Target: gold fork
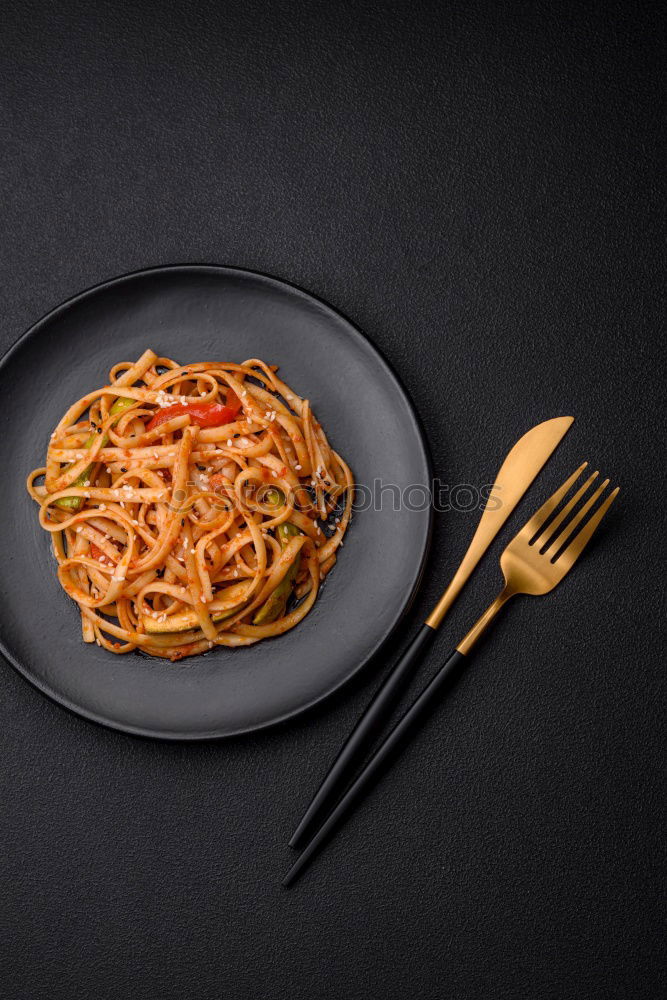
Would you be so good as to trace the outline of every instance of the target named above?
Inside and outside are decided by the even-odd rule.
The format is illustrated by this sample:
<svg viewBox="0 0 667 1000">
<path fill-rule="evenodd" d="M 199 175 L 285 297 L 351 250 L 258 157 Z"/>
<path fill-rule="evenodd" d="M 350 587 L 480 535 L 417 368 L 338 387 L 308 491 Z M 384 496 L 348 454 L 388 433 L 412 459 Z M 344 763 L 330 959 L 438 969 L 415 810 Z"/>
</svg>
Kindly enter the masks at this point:
<svg viewBox="0 0 667 1000">
<path fill-rule="evenodd" d="M 615 488 L 579 531 L 573 534 L 609 484 L 608 478 L 590 494 L 586 501 L 557 535 L 556 531 L 589 490 L 599 473 L 594 471 L 553 519 L 549 519 L 588 464 L 584 462 L 533 516 L 509 544 L 501 555 L 500 563 L 505 581 L 504 588 L 456 648 L 460 654 L 466 655 L 488 626 L 503 605 L 512 597 L 520 594 L 537 596 L 545 594 L 555 588 L 573 566 L 619 492 L 619 487 Z"/>
<path fill-rule="evenodd" d="M 559 507 L 587 465 L 583 463 L 530 519 L 502 553 L 500 563 L 505 581 L 503 589 L 462 640 L 451 655 L 374 754 L 303 851 L 284 879 L 283 885 L 290 884 L 313 856 L 321 844 L 361 797 L 387 759 L 422 718 L 460 671 L 474 645 L 499 611 L 510 598 L 519 594 L 540 595 L 548 593 L 564 578 L 579 557 L 619 492 L 618 488 L 613 489 L 591 515 L 591 510 L 602 496 L 609 483 L 607 478 L 595 490 L 590 489 L 599 472 L 591 474 L 563 506 Z M 571 518 L 567 518 L 581 504 Z"/>
</svg>

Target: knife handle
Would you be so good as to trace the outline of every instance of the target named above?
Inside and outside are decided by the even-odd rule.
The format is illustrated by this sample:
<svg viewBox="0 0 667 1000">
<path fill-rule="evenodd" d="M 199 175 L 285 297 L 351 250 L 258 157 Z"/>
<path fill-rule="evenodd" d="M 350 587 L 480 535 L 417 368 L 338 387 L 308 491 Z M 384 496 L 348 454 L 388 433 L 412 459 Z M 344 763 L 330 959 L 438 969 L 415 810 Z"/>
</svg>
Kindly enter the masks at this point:
<svg viewBox="0 0 667 1000">
<path fill-rule="evenodd" d="M 345 743 L 308 807 L 289 842 L 290 847 L 297 848 L 306 842 L 317 821 L 331 806 L 351 780 L 354 772 L 361 763 L 365 753 L 383 727 L 421 659 L 422 654 L 434 636 L 436 631 L 428 625 L 423 624 L 396 664 L 377 691 Z"/>
<path fill-rule="evenodd" d="M 299 856 L 283 881 L 284 886 L 289 885 L 308 863 L 335 828 L 352 809 L 361 798 L 363 793 L 374 783 L 387 759 L 398 751 L 447 689 L 456 681 L 468 658 L 458 650 L 454 650 L 451 655 L 393 729 L 349 787 L 333 810 Z"/>
</svg>

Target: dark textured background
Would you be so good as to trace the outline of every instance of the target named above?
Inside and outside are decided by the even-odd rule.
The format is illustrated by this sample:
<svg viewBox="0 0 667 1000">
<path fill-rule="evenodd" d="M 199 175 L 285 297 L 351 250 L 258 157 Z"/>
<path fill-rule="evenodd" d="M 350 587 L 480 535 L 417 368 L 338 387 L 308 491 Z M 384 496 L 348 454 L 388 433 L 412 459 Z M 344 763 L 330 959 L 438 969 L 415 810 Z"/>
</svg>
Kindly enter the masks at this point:
<svg viewBox="0 0 667 1000">
<path fill-rule="evenodd" d="M 651 3 L 434 3 L 36 3 L 10 1 L 0 13 L 0 345 L 4 351 L 41 313 L 84 287 L 131 269 L 168 262 L 221 262 L 268 271 L 306 287 L 348 313 L 397 366 L 426 424 L 436 468 L 446 482 L 486 482 L 511 442 L 536 419 L 572 411 L 578 422 L 520 513 L 525 513 L 585 456 L 618 479 L 624 490 L 596 544 L 571 579 L 548 598 L 517 603 L 483 644 L 475 664 L 388 777 L 293 891 L 281 891 L 278 880 L 291 858 L 285 841 L 327 763 L 378 681 L 371 671 L 319 709 L 282 728 L 218 745 L 166 745 L 105 731 L 48 702 L 5 664 L 0 668 L 0 994 L 4 1000 L 183 1000 L 307 1000 L 655 998 L 663 992 L 660 892 L 664 670 L 656 627 L 660 623 L 662 407 L 658 348 L 661 325 L 660 66 L 664 27 Z M 460 557 L 474 524 L 470 514 L 438 517 L 429 577 L 409 621 L 418 622 Z M 462 598 L 419 677 L 421 684 L 498 585 L 497 557 L 508 529 Z M 3 413 L 5 433 L 20 426 L 18 415 Z"/>
</svg>

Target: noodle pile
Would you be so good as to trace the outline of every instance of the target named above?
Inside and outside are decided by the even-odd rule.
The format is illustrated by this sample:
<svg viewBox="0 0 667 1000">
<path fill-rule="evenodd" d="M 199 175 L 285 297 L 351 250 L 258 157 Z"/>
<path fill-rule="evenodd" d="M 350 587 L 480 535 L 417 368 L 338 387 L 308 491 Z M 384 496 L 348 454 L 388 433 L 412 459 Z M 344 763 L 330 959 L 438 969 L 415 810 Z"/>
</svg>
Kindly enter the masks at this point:
<svg viewBox="0 0 667 1000">
<path fill-rule="evenodd" d="M 330 446 L 308 403 L 276 376 L 276 369 L 255 358 L 240 364 L 209 362 L 180 365 L 147 349 L 135 364 L 123 362 L 112 367 L 108 384 L 85 395 L 67 411 L 51 435 L 44 467 L 29 473 L 27 490 L 39 506 L 40 525 L 51 534 L 60 584 L 80 608 L 84 642 L 95 642 L 116 654 L 136 650 L 175 661 L 217 646 L 244 646 L 288 631 L 300 622 L 314 605 L 321 582 L 334 564 L 350 518 L 353 483 L 348 465 Z"/>
</svg>

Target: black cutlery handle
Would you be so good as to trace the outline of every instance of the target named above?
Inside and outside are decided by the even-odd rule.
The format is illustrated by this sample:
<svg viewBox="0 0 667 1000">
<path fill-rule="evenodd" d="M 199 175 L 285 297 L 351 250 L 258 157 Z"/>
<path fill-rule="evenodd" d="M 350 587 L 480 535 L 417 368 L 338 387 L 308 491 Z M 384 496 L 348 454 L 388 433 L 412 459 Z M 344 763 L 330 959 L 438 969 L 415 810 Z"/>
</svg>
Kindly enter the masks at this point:
<svg viewBox="0 0 667 1000">
<path fill-rule="evenodd" d="M 289 842 L 290 847 L 299 848 L 306 842 L 317 821 L 334 802 L 352 778 L 353 774 L 360 765 L 370 744 L 384 726 L 421 657 L 423 651 L 435 634 L 435 630 L 427 625 L 423 625 L 376 693 L 345 743 L 307 809 Z"/>
<path fill-rule="evenodd" d="M 310 860 L 323 842 L 344 817 L 354 806 L 367 788 L 371 785 L 385 761 L 402 743 L 440 697 L 444 690 L 455 680 L 467 659 L 463 654 L 455 650 L 394 728 L 348 789 L 332 812 L 305 848 L 282 882 L 284 886 L 289 885 Z"/>
</svg>

